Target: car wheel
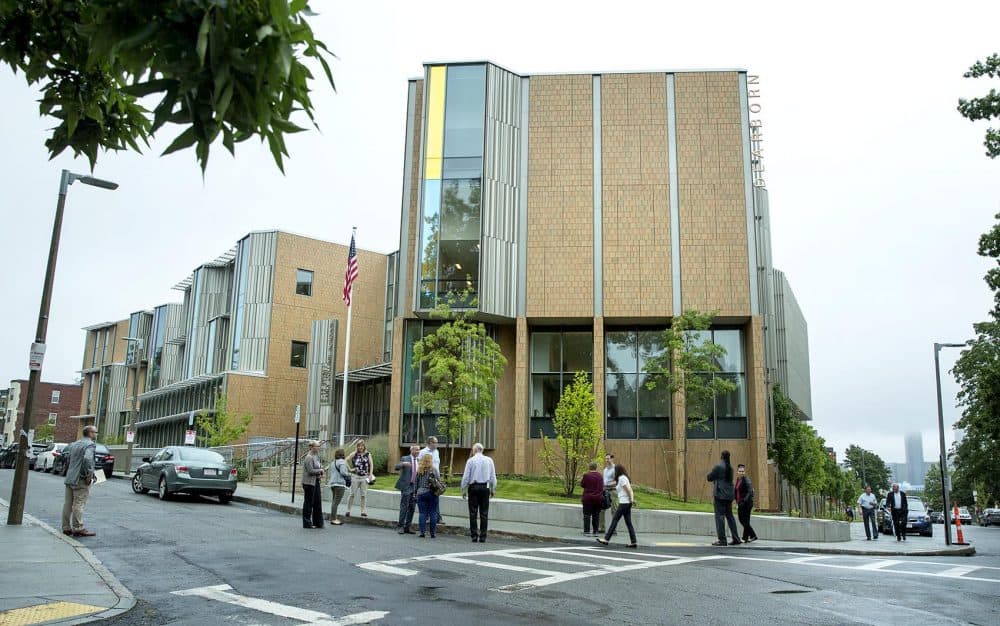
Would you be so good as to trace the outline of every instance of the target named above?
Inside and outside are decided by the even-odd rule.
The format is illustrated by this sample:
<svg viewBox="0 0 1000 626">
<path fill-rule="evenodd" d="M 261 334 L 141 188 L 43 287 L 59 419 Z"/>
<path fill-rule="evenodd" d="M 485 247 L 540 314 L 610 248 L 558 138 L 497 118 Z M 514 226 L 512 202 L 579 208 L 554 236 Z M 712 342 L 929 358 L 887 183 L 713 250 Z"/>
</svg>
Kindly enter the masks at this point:
<svg viewBox="0 0 1000 626">
<path fill-rule="evenodd" d="M 170 495 L 168 490 L 165 476 L 160 478 L 158 489 L 158 496 L 160 500 L 165 500 L 169 499 Z"/>
<path fill-rule="evenodd" d="M 142 486 L 139 473 L 137 471 L 132 480 L 132 488 L 135 493 L 142 494 L 148 494 L 149 489 Z"/>
<path fill-rule="evenodd" d="M 113 470 L 106 468 L 105 467 L 104 472 L 106 479 L 110 480 L 112 478 L 113 474 Z"/>
<path fill-rule="evenodd" d="M 233 497 L 232 494 L 220 494 L 218 497 L 220 503 L 223 504 L 229 504 L 232 500 Z"/>
<path fill-rule="evenodd" d="M 51 473 L 53 469 L 52 467 L 45 465 L 43 467 L 43 472 L 47 473 Z"/>
<path fill-rule="evenodd" d="M 62 476 L 66 476 L 68 471 L 68 464 L 64 463 L 61 470 L 61 474 Z"/>
</svg>

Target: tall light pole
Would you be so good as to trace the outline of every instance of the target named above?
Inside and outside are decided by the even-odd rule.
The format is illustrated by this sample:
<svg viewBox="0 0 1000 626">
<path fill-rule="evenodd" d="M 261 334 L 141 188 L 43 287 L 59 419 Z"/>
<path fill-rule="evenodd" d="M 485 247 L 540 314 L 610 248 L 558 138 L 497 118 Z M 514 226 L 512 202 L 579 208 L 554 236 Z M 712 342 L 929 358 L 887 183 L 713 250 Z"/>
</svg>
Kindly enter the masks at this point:
<svg viewBox="0 0 1000 626">
<path fill-rule="evenodd" d="M 30 374 L 26 393 L 24 414 L 17 427 L 19 434 L 19 444 L 13 483 L 11 489 L 10 502 L 7 525 L 18 525 L 22 524 L 27 482 L 27 463 L 28 445 L 27 431 L 30 426 L 34 405 L 35 390 L 40 379 L 42 364 L 44 356 L 50 305 L 65 203 L 69 186 L 78 181 L 84 184 L 110 190 L 116 190 L 119 184 L 89 176 L 75 174 L 67 170 L 62 170 L 57 206 L 53 226 L 35 339 L 32 345 L 29 360 Z"/>
<path fill-rule="evenodd" d="M 946 451 L 941 386 L 939 356 L 942 347 L 965 347 L 965 344 L 945 343 L 934 343 L 934 355 L 936 383 L 939 436 L 939 463 L 941 476 L 943 503 L 943 515 L 946 545 L 951 545 L 950 494 L 947 473 L 947 455 Z"/>
<path fill-rule="evenodd" d="M 134 438 L 138 415 L 137 403 L 138 399 L 138 380 L 141 363 L 141 352 L 143 348 L 143 341 L 141 337 L 123 337 L 122 341 L 135 342 L 135 346 L 132 353 L 133 357 L 131 365 L 134 369 L 133 374 L 133 384 L 132 407 L 130 412 L 129 423 L 126 428 L 127 449 L 124 466 L 124 470 L 126 474 L 131 474 L 132 455 L 134 443 Z M 129 438 L 128 433 L 132 430 L 132 437 Z"/>
</svg>

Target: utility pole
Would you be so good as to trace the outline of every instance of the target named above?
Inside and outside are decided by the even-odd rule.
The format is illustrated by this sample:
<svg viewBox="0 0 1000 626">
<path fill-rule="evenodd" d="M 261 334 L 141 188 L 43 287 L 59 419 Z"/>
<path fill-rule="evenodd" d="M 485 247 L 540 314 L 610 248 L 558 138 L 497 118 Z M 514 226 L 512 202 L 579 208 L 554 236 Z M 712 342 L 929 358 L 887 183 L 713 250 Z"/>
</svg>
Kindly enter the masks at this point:
<svg viewBox="0 0 1000 626">
<path fill-rule="evenodd" d="M 294 503 L 295 499 L 296 482 L 299 445 L 301 411 L 301 405 L 296 405 L 294 420 L 295 424 L 295 437 L 293 463 L 292 462 L 293 470 L 291 492 L 291 502 Z"/>
<path fill-rule="evenodd" d="M 100 179 L 74 174 L 67 170 L 62 170 L 58 200 L 54 220 L 38 318 L 35 339 L 31 346 L 29 358 L 29 380 L 26 392 L 24 413 L 16 427 L 19 439 L 19 444 L 11 493 L 7 525 L 21 525 L 23 518 L 27 481 L 28 430 L 31 424 L 36 388 L 40 379 L 46 344 L 47 328 L 64 211 L 69 186 L 76 181 L 89 185 L 111 190 L 117 189 L 118 184 Z"/>
<path fill-rule="evenodd" d="M 943 516 L 946 545 L 951 546 L 951 532 L 950 487 L 947 472 L 947 454 L 945 444 L 942 398 L 940 375 L 939 353 L 942 347 L 964 347 L 964 344 L 950 344 L 934 343 L 934 355 L 939 433 L 939 460 L 942 485 L 943 509 Z"/>
</svg>

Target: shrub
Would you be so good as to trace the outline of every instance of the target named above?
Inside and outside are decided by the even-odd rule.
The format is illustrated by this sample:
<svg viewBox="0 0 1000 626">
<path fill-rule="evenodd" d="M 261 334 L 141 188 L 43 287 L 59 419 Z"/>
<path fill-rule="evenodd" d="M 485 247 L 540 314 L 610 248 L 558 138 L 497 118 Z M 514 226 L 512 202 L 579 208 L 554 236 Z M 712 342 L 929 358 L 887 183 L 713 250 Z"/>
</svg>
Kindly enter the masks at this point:
<svg viewBox="0 0 1000 626">
<path fill-rule="evenodd" d="M 389 455 L 389 439 L 388 434 L 379 434 L 367 439 L 366 442 L 368 450 L 371 452 L 373 463 L 373 473 L 386 473 Z"/>
</svg>

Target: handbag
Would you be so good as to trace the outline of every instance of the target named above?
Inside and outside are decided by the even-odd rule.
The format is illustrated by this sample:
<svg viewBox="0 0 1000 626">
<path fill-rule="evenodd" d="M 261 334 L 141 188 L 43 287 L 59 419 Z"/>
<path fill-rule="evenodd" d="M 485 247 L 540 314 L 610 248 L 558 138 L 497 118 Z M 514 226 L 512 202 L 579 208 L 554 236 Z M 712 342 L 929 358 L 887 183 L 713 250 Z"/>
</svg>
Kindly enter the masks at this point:
<svg viewBox="0 0 1000 626">
<path fill-rule="evenodd" d="M 610 509 L 612 505 L 612 501 L 610 493 L 608 490 L 604 490 L 603 495 L 602 510 Z"/>
<path fill-rule="evenodd" d="M 443 495 L 446 491 L 446 487 L 440 480 L 436 475 L 431 472 L 428 479 L 428 485 L 432 492 L 435 496 L 439 496 Z"/>
</svg>

